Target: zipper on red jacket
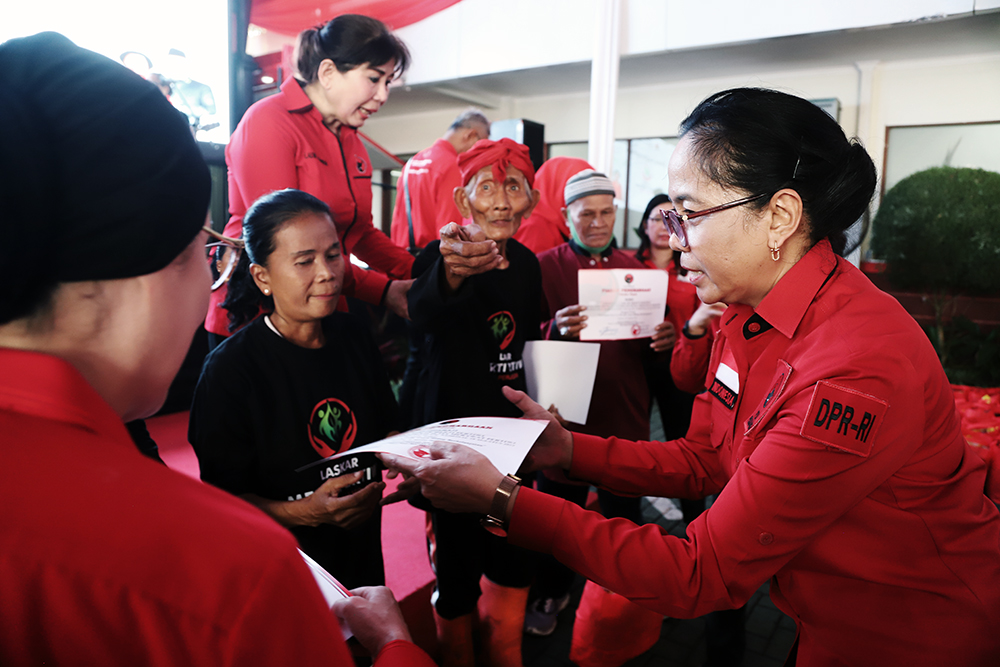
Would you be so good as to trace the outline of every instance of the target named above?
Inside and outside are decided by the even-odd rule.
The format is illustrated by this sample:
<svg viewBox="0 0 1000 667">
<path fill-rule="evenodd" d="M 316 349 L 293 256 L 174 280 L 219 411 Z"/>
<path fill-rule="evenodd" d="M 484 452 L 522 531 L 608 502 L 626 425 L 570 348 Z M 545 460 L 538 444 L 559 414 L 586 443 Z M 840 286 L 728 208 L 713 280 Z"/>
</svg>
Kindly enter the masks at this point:
<svg viewBox="0 0 1000 667">
<path fill-rule="evenodd" d="M 353 190 L 352 181 L 346 160 L 344 148 L 339 134 L 334 134 L 340 150 L 345 177 L 347 181 L 349 191 L 352 197 L 354 204 L 354 212 L 352 221 L 345 230 L 343 236 L 340 240 L 345 246 L 345 251 L 349 252 L 350 249 L 346 247 L 346 239 L 357 220 L 358 204 Z"/>
</svg>

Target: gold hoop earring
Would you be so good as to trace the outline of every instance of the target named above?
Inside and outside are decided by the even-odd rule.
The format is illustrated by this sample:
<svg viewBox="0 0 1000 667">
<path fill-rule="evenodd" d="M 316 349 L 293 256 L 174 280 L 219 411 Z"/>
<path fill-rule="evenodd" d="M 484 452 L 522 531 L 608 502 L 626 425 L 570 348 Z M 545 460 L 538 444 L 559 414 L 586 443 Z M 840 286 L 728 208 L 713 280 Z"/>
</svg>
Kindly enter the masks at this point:
<svg viewBox="0 0 1000 667">
<path fill-rule="evenodd" d="M 776 245 L 775 247 L 769 247 L 770 252 L 772 261 L 777 262 L 780 258 L 780 247 Z"/>
</svg>

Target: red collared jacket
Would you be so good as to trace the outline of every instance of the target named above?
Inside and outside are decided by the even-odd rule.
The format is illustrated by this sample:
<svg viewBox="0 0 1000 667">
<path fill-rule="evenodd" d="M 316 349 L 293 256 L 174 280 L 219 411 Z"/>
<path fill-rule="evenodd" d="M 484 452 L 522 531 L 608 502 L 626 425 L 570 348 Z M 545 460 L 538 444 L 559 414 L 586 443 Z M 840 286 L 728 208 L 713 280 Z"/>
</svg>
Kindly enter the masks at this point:
<svg viewBox="0 0 1000 667">
<path fill-rule="evenodd" d="M 46 354 L 0 348 L 0 508 L 0 589 L 0 665 L 204 666 L 271 665 L 354 666 L 336 619 L 298 553 L 293 536 L 252 505 L 144 457 L 130 439 L 118 416 L 69 363 Z M 388 643 L 375 662 L 378 667 L 434 666 L 426 654 L 409 642 Z"/>
<path fill-rule="evenodd" d="M 225 235 L 238 238 L 242 232 L 242 219 L 250 205 L 263 194 L 286 188 L 295 188 L 312 194 L 329 205 L 346 256 L 355 254 L 378 271 L 353 270 L 348 261 L 343 294 L 358 297 L 370 303 L 380 303 L 389 278 L 409 279 L 413 258 L 372 225 L 372 167 L 366 150 L 356 129 L 341 126 L 339 136 L 329 130 L 297 81 L 291 77 L 282 84 L 280 93 L 264 99 L 250 107 L 234 132 L 226 149 L 228 172 L 230 218 L 225 228 Z M 206 325 L 208 331 L 227 336 L 227 313 L 220 306 L 225 297 L 225 288 L 212 293 Z"/>
<path fill-rule="evenodd" d="M 796 621 L 798 666 L 899 665 L 987 667 L 1000 664 L 1000 516 L 984 495 L 985 465 L 963 440 L 950 386 L 927 337 L 894 299 L 876 289 L 862 273 L 840 257 L 823 240 L 780 280 L 756 309 L 735 305 L 726 310 L 711 359 L 709 391 L 696 398 L 691 428 L 684 440 L 634 443 L 575 434 L 571 475 L 620 493 L 697 497 L 721 491 L 714 505 L 689 526 L 686 540 L 670 536 L 655 525 L 638 527 L 624 520 L 606 520 L 564 501 L 524 488 L 517 497 L 510 528 L 512 542 L 550 553 L 594 581 L 668 616 L 695 617 L 712 610 L 741 606 L 766 579 L 776 604 Z"/>
</svg>

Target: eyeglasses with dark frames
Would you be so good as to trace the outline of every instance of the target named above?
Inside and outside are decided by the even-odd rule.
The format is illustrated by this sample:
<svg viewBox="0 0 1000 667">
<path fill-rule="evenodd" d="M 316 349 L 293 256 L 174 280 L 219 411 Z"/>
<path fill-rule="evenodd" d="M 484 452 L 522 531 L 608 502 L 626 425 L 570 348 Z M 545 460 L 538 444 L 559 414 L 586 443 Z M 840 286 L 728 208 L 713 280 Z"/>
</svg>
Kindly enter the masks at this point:
<svg viewBox="0 0 1000 667">
<path fill-rule="evenodd" d="M 774 193 L 764 193 L 743 198 L 704 210 L 685 214 L 678 214 L 676 210 L 670 209 L 660 209 L 664 226 L 677 237 L 682 247 L 689 247 L 685 224 L 690 220 L 746 204 L 772 195 Z"/>
<path fill-rule="evenodd" d="M 227 237 L 217 232 L 211 227 L 207 225 L 202 228 L 212 238 L 216 240 L 205 245 L 207 249 L 214 250 L 219 276 L 212 285 L 211 290 L 215 291 L 229 280 L 239 260 L 245 244 L 243 240 Z"/>
</svg>

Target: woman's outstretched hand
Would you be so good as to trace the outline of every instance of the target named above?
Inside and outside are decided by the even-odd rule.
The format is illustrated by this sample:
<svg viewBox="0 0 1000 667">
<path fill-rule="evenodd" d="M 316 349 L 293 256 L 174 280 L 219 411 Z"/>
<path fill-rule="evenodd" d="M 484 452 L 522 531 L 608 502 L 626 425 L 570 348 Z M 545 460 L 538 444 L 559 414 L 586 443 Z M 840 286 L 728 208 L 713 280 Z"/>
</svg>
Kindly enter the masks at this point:
<svg viewBox="0 0 1000 667">
<path fill-rule="evenodd" d="M 468 446 L 444 442 L 435 442 L 428 449 L 430 454 L 427 458 L 416 459 L 383 453 L 378 456 L 387 467 L 419 481 L 421 492 L 435 507 L 451 512 L 470 512 L 484 514 L 489 511 L 495 491 L 504 475 L 498 471 L 486 457 Z"/>
<path fill-rule="evenodd" d="M 523 418 L 548 421 L 549 422 L 534 444 L 521 467 L 523 472 L 530 472 L 547 468 L 559 468 L 568 469 L 572 461 L 572 434 L 560 424 L 555 416 L 522 392 L 505 386 L 501 389 L 506 398 L 524 413 Z"/>
<path fill-rule="evenodd" d="M 417 483 L 424 497 L 437 508 L 452 512 L 488 513 L 497 488 L 504 475 L 481 453 L 467 446 L 444 442 L 435 442 L 428 448 L 429 456 L 417 459 L 384 453 L 378 455 L 389 470 L 405 476 L 406 480 L 400 484 L 399 491 L 386 498 L 386 502 L 394 502 L 412 493 Z M 546 468 L 569 468 L 572 458 L 572 436 L 550 412 L 529 398 L 525 393 L 504 386 L 503 395 L 522 411 L 525 418 L 547 421 L 547 425 L 534 444 L 521 467 L 522 471 L 529 472 Z"/>
</svg>

